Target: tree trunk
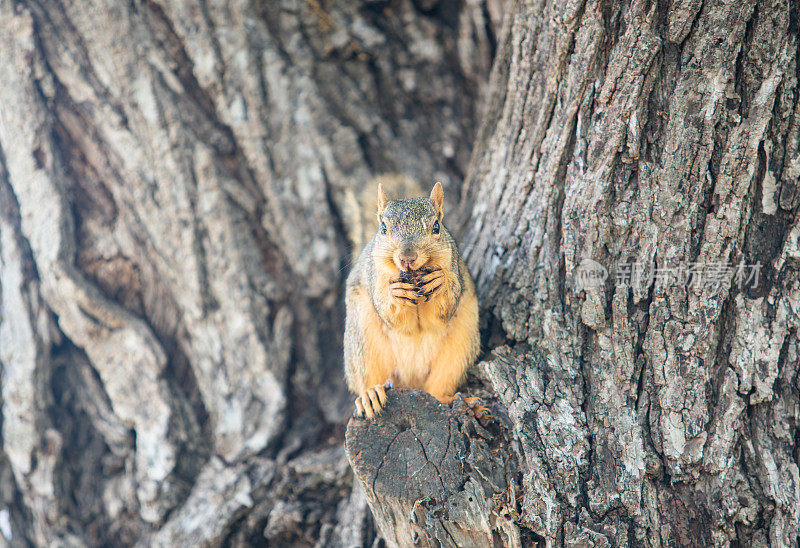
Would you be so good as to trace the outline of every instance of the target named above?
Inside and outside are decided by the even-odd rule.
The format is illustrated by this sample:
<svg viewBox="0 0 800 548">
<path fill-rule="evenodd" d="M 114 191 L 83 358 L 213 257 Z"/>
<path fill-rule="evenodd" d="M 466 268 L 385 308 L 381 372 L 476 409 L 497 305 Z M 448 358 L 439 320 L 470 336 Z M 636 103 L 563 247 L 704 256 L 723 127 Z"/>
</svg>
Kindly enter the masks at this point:
<svg viewBox="0 0 800 548">
<path fill-rule="evenodd" d="M 548 544 L 572 546 L 688 545 L 797 546 L 800 525 L 798 339 L 800 304 L 800 234 L 798 182 L 800 175 L 800 92 L 798 88 L 798 4 L 792 3 L 695 2 L 610 4 L 589 1 L 564 3 L 516 2 L 506 20 L 490 83 L 486 119 L 478 137 L 463 195 L 463 245 L 481 297 L 488 359 L 478 364 L 476 374 L 495 395 L 510 420 L 522 481 L 519 527 L 531 529 Z M 372 493 L 388 488 L 378 474 Z"/>
<path fill-rule="evenodd" d="M 483 528 L 497 542 L 566 546 L 797 545 L 800 524 L 800 410 L 798 320 L 800 313 L 800 107 L 797 2 L 544 2 L 394 1 L 244 3 L 121 1 L 68 3 L 0 0 L 0 537 L 13 544 L 220 544 L 369 545 L 375 536 L 368 502 L 387 540 L 402 542 L 403 530 L 454 544 L 464 528 Z M 359 196 L 374 175 L 401 172 L 427 183 L 440 178 L 461 204 L 448 214 L 479 289 L 485 354 L 471 378 L 498 420 L 488 438 L 461 428 L 446 444 L 473 456 L 470 466 L 453 463 L 452 487 L 394 495 L 375 472 L 371 491 L 356 489 L 341 446 L 351 406 L 341 375 L 342 294 Z M 391 390 L 387 416 L 371 423 L 352 421 L 347 448 L 408 430 L 433 444 L 431 431 L 463 423 L 463 413 L 427 405 L 424 394 Z M 411 440 L 389 458 L 388 471 L 422 460 Z M 467 489 L 486 498 L 451 514 L 444 503 L 463 501 Z M 506 11 L 490 76 L 498 18 Z M 502 460 L 505 474 L 486 484 Z M 477 454 L 494 464 L 474 465 Z"/>
<path fill-rule="evenodd" d="M 478 371 L 507 408 L 518 445 L 523 491 L 522 520 L 534 531 L 556 545 L 684 545 L 797 546 L 800 532 L 800 392 L 798 384 L 800 291 L 800 151 L 800 91 L 798 87 L 798 3 L 785 0 L 766 2 L 715 1 L 633 2 L 620 5 L 587 0 L 572 2 L 515 2 L 499 41 L 484 124 L 477 139 L 464 195 L 464 248 L 482 300 L 490 357 Z"/>
<path fill-rule="evenodd" d="M 452 409 L 442 405 L 432 396 L 421 391 L 401 388 L 390 391 L 391 399 L 377 420 L 352 418 L 348 426 L 345 447 L 357 479 L 363 487 L 379 531 L 389 546 L 462 546 L 492 548 L 497 545 L 521 547 L 521 533 L 513 518 L 516 514 L 516 466 L 502 429 L 493 433 L 487 430 L 467 411 L 465 401 L 457 399 Z"/>
<path fill-rule="evenodd" d="M 135 1 L 81 2 L 0 0 L 0 353 L 1 377 L 0 538 L 15 545 L 187 545 L 260 542 L 349 546 L 370 542 L 374 536 L 363 494 L 350 494 L 352 479 L 342 448 L 344 425 L 353 407 L 341 371 L 342 297 L 357 197 L 372 177 L 385 172 L 403 172 L 421 180 L 440 178 L 455 196 L 465 172 L 478 121 L 477 104 L 490 67 L 498 7 L 471 0 L 454 3 L 395 1 L 328 2 L 306 1 L 224 3 Z"/>
</svg>

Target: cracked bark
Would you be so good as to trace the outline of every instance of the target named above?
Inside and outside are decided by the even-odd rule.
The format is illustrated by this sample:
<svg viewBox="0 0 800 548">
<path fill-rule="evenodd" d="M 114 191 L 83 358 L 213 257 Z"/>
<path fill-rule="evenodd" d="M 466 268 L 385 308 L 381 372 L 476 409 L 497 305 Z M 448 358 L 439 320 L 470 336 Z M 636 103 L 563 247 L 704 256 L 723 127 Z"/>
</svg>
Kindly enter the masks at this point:
<svg viewBox="0 0 800 548">
<path fill-rule="evenodd" d="M 468 163 L 480 96 L 491 62 L 494 6 L 472 1 L 418 8 L 411 1 L 338 3 L 296 2 L 37 2 L 0 0 L 0 353 L 0 541 L 18 545 L 153 545 L 248 544 L 349 545 L 370 543 L 375 534 L 363 496 L 351 492 L 352 478 L 341 444 L 351 404 L 341 374 L 342 291 L 358 195 L 377 174 L 401 172 L 420 180 L 440 177 L 455 197 Z"/>
<path fill-rule="evenodd" d="M 754 3 L 728 2 L 575 2 L 513 2 L 500 38 L 485 111 L 462 196 L 461 241 L 481 299 L 486 358 L 476 366 L 474 383 L 496 395 L 495 403 L 510 420 L 509 431 L 522 480 L 518 525 L 553 546 L 797 545 L 800 520 L 798 346 L 800 262 L 797 180 L 800 175 L 797 4 L 784 1 Z M 738 282 L 739 264 L 762 265 L 758 284 Z M 623 267 L 633 263 L 643 270 L 626 279 Z M 677 278 L 682 269 L 694 269 L 694 281 Z M 589 278 L 593 270 L 609 277 Z M 455 543 L 437 536 L 443 546 Z"/>
<path fill-rule="evenodd" d="M 345 447 L 357 480 L 363 488 L 379 531 L 390 546 L 457 546 L 492 547 L 497 545 L 522 546 L 521 531 L 511 518 L 515 511 L 516 483 L 514 479 L 514 461 L 501 430 L 493 434 L 485 429 L 467 412 L 465 404 L 457 402 L 453 409 L 442 405 L 429 394 L 405 389 L 390 390 L 391 398 L 378 420 L 351 419 L 347 429 Z"/>
<path fill-rule="evenodd" d="M 15 545 L 223 544 L 368 545 L 375 539 L 373 519 L 398 518 L 397 528 L 382 528 L 389 540 L 409 533 L 455 545 L 461 539 L 564 546 L 797 545 L 800 524 L 798 345 L 800 298 L 800 108 L 797 5 L 789 0 L 637 2 L 292 2 L 273 3 L 0 1 L 0 484 L 0 535 Z M 394 496 L 376 472 L 373 489 L 356 490 L 341 444 L 351 403 L 341 379 L 342 288 L 362 190 L 372 177 L 394 171 L 426 182 L 442 178 L 448 197 L 461 196 L 448 215 L 479 289 L 486 354 L 471 376 L 470 389 L 482 390 L 500 422 L 492 440 L 462 432 L 464 415 L 434 405 L 422 395 L 393 390 L 385 422 L 350 424 L 387 451 L 378 434 L 403 414 L 421 422 L 420 409 L 448 424 L 444 465 L 429 474 L 457 478 L 412 501 L 429 475 Z M 728 272 L 719 284 L 654 283 L 652 274 L 683 265 L 762 264 L 760 284 L 739 288 Z M 435 421 L 413 431 L 425 445 L 392 444 L 391 471 L 433 458 Z M 475 510 L 445 513 L 448 500 L 462 500 L 468 488 L 482 491 Z M 489 448 L 487 469 L 460 461 L 482 443 Z M 642 275 L 618 281 L 617 268 L 630 263 L 645 265 Z M 484 480 L 501 460 L 507 473 L 490 490 Z M 610 276 L 599 285 L 583 276 L 595 264 Z"/>
<path fill-rule="evenodd" d="M 492 355 L 478 366 L 479 376 L 507 407 L 517 440 L 523 480 L 522 519 L 527 526 L 556 545 L 797 545 L 800 504 L 798 473 L 798 202 L 795 187 L 800 174 L 797 3 L 676 2 L 669 5 L 635 1 L 621 5 L 587 2 L 515 4 L 500 42 L 490 88 L 492 94 L 463 193 L 463 241 L 482 301 Z M 666 271 L 696 264 L 706 277 L 718 265 L 732 266 L 717 283 L 662 282 Z M 735 266 L 761 263 L 762 275 L 757 287 L 736 282 Z M 610 277 L 601 283 L 587 283 L 587 267 L 602 266 Z M 619 266 L 634 263 L 644 266 L 643 275 L 621 280 Z"/>
</svg>

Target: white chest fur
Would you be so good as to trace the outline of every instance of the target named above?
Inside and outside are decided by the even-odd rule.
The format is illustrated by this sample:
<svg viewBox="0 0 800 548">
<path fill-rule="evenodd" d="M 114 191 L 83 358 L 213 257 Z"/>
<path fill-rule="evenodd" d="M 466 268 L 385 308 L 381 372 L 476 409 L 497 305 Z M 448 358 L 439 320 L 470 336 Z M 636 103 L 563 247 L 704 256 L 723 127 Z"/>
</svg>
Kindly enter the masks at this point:
<svg viewBox="0 0 800 548">
<path fill-rule="evenodd" d="M 395 366 L 393 375 L 400 384 L 414 388 L 422 387 L 430 371 L 431 363 L 441 349 L 444 338 L 444 330 L 437 330 L 433 331 L 424 331 L 411 336 L 396 332 L 389 332 L 389 339 L 391 348 L 395 358 Z"/>
</svg>

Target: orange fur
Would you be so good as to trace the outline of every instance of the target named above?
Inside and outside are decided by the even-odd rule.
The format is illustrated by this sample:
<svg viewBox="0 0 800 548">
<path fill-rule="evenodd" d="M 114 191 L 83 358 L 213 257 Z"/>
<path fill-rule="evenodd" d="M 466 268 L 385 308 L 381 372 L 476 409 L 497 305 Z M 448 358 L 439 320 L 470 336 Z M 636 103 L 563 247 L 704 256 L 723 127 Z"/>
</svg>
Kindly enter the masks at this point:
<svg viewBox="0 0 800 548">
<path fill-rule="evenodd" d="M 383 383 L 390 378 L 394 367 L 394 356 L 391 351 L 388 339 L 384 332 L 384 326 L 374 309 L 369 296 L 360 288 L 353 288 L 350 293 L 353 304 L 361 310 L 366 312 L 362 326 L 365 344 L 362 367 L 364 374 L 360 376 L 355 376 L 351 388 L 354 392 L 362 393 L 372 386 Z"/>
<path fill-rule="evenodd" d="M 379 222 L 388 224 L 385 230 L 381 229 L 361 255 L 348 279 L 345 339 L 345 373 L 351 390 L 357 394 L 356 407 L 369 418 L 380 412 L 386 395 L 380 385 L 389 380 L 400 386 L 423 389 L 443 402 L 450 402 L 456 389 L 464 382 L 468 368 L 475 360 L 479 351 L 478 306 L 474 285 L 450 235 L 442 225 L 439 232 L 434 230 L 434 221 L 442 222 L 442 185 L 436 184 L 429 201 L 412 200 L 387 203 L 383 189 L 379 187 Z M 424 266 L 435 269 L 413 285 L 399 280 L 400 258 L 409 261 L 415 260 L 410 269 L 416 271 Z M 412 255 L 399 256 L 403 249 L 413 249 Z M 428 300 L 416 294 L 417 288 L 428 296 Z"/>
<path fill-rule="evenodd" d="M 467 370 L 474 360 L 478 351 L 479 341 L 474 327 L 478 321 L 478 307 L 473 288 L 470 288 L 472 295 L 462 299 L 456 313 L 452 319 L 443 344 L 430 366 L 430 372 L 422 388 L 441 401 L 450 403 L 457 388 L 465 381 Z"/>
<path fill-rule="evenodd" d="M 374 310 L 365 294 L 357 298 L 367 312 L 364 324 L 364 332 L 369 348 L 365 358 L 367 364 L 365 381 L 361 391 L 390 379 L 397 385 L 423 389 L 441 400 L 449 403 L 455 390 L 464 381 L 467 370 L 477 353 L 478 340 L 475 330 L 478 317 L 477 300 L 474 295 L 474 290 L 470 288 L 472 294 L 463 296 L 454 316 L 447 322 L 440 315 L 441 301 L 452 298 L 449 294 L 443 292 L 435 296 L 428 302 L 413 306 L 394 304 L 391 327 L 387 326 Z"/>
</svg>

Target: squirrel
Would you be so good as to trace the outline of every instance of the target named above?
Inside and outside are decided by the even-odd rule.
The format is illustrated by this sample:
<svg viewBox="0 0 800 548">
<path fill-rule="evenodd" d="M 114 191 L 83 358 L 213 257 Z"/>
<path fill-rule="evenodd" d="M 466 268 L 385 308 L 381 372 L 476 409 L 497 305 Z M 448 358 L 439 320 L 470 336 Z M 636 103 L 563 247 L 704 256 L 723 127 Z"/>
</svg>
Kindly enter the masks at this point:
<svg viewBox="0 0 800 548">
<path fill-rule="evenodd" d="M 473 364 L 479 354 L 478 304 L 474 283 L 459 252 L 455 241 L 443 223 L 443 191 L 441 183 L 436 182 L 429 197 L 388 200 L 382 185 L 378 184 L 378 230 L 362 250 L 347 279 L 344 348 L 345 375 L 349 389 L 356 395 L 356 415 L 371 418 L 380 413 L 387 400 L 385 389 L 390 384 L 422 389 L 444 403 L 452 402 L 455 390 L 464 382 L 468 367 Z"/>
</svg>

